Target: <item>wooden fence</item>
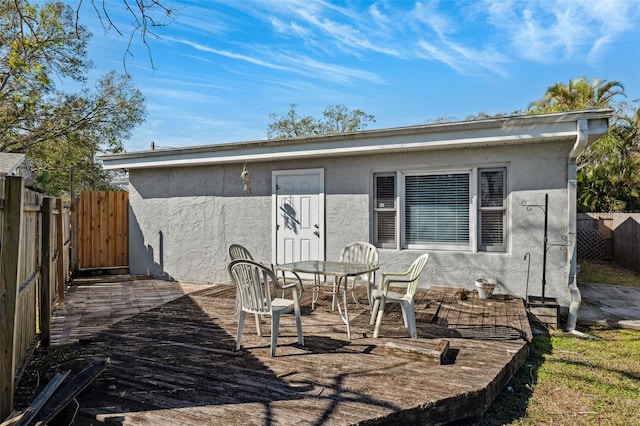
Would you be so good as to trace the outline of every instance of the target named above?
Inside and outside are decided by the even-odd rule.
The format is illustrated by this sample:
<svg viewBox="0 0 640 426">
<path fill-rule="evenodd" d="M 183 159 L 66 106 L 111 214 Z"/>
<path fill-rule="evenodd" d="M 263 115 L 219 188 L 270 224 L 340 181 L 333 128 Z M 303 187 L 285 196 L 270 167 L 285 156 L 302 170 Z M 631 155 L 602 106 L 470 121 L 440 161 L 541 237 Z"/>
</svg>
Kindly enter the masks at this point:
<svg viewBox="0 0 640 426">
<path fill-rule="evenodd" d="M 578 242 L 578 258 L 584 258 L 602 260 L 612 260 L 617 264 L 633 271 L 640 272 L 640 213 L 591 213 L 587 214 L 578 214 L 577 220 Z"/>
<path fill-rule="evenodd" d="M 77 258 L 73 270 L 105 269 L 110 268 L 128 268 L 129 264 L 128 227 L 128 192 L 116 192 L 82 191 L 78 200 L 74 220 L 77 226 L 74 245 Z"/>
<path fill-rule="evenodd" d="M 0 181 L 0 375 L 0 420 L 8 416 L 12 410 L 15 385 L 20 376 L 20 372 L 25 356 L 38 340 L 45 346 L 50 342 L 51 313 L 55 304 L 63 302 L 66 283 L 69 278 L 70 236 L 70 209 L 59 200 L 44 197 L 40 194 L 25 188 L 23 177 L 7 177 Z"/>
</svg>

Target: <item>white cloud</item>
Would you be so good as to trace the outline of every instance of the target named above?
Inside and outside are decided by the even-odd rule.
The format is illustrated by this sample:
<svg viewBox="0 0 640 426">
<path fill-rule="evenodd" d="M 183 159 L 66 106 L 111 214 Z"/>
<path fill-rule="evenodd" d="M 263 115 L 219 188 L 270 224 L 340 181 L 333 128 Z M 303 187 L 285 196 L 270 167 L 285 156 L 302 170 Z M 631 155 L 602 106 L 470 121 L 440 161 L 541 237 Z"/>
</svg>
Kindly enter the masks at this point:
<svg viewBox="0 0 640 426">
<path fill-rule="evenodd" d="M 237 53 L 226 50 L 215 49 L 201 44 L 186 40 L 173 38 L 172 41 L 190 46 L 197 50 L 246 62 L 256 65 L 276 70 L 289 72 L 310 77 L 318 77 L 335 82 L 348 83 L 354 80 L 362 80 L 381 83 L 381 79 L 373 73 L 361 70 L 319 61 L 303 55 L 297 54 L 291 54 L 280 52 L 271 52 L 267 49 L 261 46 L 256 48 L 255 56 Z M 269 58 L 269 61 L 262 59 L 260 56 Z"/>
<path fill-rule="evenodd" d="M 412 13 L 413 17 L 419 22 L 425 24 L 428 28 L 432 30 L 441 38 L 445 37 L 448 34 L 456 32 L 456 22 L 450 17 L 445 14 L 438 11 L 438 6 L 439 2 L 435 0 L 432 0 L 427 2 L 417 2 Z"/>
<path fill-rule="evenodd" d="M 488 22 L 492 24 L 497 32 L 503 33 L 511 43 L 513 53 L 530 60 L 548 63 L 583 57 L 593 59 L 623 34 L 632 29 L 640 14 L 640 0 L 559 0 L 519 2 L 498 0 L 485 0 L 484 4 L 488 17 Z"/>
</svg>

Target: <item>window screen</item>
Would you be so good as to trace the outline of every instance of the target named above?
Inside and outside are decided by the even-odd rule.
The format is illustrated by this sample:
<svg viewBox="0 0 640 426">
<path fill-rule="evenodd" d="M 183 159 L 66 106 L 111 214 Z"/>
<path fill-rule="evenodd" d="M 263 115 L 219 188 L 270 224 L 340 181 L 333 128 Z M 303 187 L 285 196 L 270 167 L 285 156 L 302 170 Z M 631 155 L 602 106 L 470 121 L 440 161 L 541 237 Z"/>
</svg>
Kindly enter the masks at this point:
<svg viewBox="0 0 640 426">
<path fill-rule="evenodd" d="M 405 176 L 405 244 L 454 244 L 467 245 L 469 241 L 469 174 L 449 174 Z"/>
<path fill-rule="evenodd" d="M 498 169 L 496 170 L 480 170 L 480 189 L 479 205 L 480 247 L 482 249 L 494 248 L 495 249 L 504 249 L 505 237 L 506 189 L 506 174 L 504 169 Z"/>
</svg>

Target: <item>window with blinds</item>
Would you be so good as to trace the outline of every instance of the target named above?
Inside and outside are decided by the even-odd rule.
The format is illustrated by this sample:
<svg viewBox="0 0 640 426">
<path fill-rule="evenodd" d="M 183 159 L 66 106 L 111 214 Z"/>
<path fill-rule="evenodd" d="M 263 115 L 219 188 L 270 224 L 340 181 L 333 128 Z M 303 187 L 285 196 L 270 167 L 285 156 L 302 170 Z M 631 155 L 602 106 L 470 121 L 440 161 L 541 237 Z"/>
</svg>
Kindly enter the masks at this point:
<svg viewBox="0 0 640 426">
<path fill-rule="evenodd" d="M 480 169 L 479 174 L 479 186 L 478 221 L 480 229 L 479 236 L 479 247 L 482 250 L 497 251 L 503 251 L 505 247 L 505 240 L 506 228 L 505 224 L 506 210 L 506 169 Z"/>
<path fill-rule="evenodd" d="M 408 246 L 413 245 L 417 246 L 438 244 L 447 245 L 469 245 L 469 208 L 470 204 L 469 174 L 444 174 L 405 176 L 405 242 Z"/>
<path fill-rule="evenodd" d="M 396 178 L 395 174 L 375 174 L 374 187 L 375 194 L 374 219 L 375 244 L 381 247 L 396 247 Z"/>
<path fill-rule="evenodd" d="M 506 215 L 506 168 L 476 169 L 472 172 L 407 174 L 386 173 L 374 175 L 374 192 L 375 196 L 373 213 L 375 244 L 380 247 L 431 248 L 454 250 L 471 250 L 475 248 L 484 251 L 505 251 L 507 236 Z M 477 199 L 477 210 L 471 207 L 472 199 Z M 477 226 L 478 230 L 472 230 L 470 226 Z M 477 246 L 471 239 L 477 239 Z"/>
</svg>

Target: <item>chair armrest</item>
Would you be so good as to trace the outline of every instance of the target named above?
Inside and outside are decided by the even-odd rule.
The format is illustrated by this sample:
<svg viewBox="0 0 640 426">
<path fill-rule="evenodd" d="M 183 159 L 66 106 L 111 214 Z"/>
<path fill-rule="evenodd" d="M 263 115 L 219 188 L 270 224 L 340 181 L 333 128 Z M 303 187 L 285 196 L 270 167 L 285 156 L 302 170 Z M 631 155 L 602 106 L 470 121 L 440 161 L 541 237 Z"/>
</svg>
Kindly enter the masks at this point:
<svg viewBox="0 0 640 426">
<path fill-rule="evenodd" d="M 412 280 L 408 279 L 386 279 L 382 281 L 381 280 L 381 284 L 378 290 L 382 290 L 386 296 L 392 283 L 399 283 L 408 284 L 412 282 Z"/>
<path fill-rule="evenodd" d="M 295 277 L 294 282 L 293 282 L 289 284 L 282 284 L 278 281 L 275 282 L 276 287 L 280 289 L 280 290 L 297 289 L 299 294 L 298 293 L 298 297 L 299 299 L 302 295 L 304 291 L 304 287 L 302 283 L 302 281 L 299 275 L 295 272 L 292 273 L 296 276 Z M 286 279 L 283 273 L 283 280 L 285 280 Z"/>
<path fill-rule="evenodd" d="M 294 283 L 283 285 L 279 285 L 280 288 L 284 290 L 296 287 L 301 287 L 301 283 L 299 282 L 292 282 Z"/>
<path fill-rule="evenodd" d="M 410 271 L 405 271 L 407 272 L 399 273 L 383 273 L 381 276 L 382 280 L 383 279 L 386 277 L 404 277 L 409 275 L 410 273 Z"/>
<path fill-rule="evenodd" d="M 384 280 L 384 284 L 386 285 L 390 283 L 409 283 L 413 281 L 414 280 L 408 279 L 386 279 L 388 280 Z"/>
<path fill-rule="evenodd" d="M 409 271 L 402 273 L 383 273 L 381 276 L 378 288 L 381 289 L 385 286 L 387 281 L 396 282 L 410 282 L 410 280 L 408 279 L 402 279 L 402 277 L 406 277 L 409 275 Z"/>
</svg>

